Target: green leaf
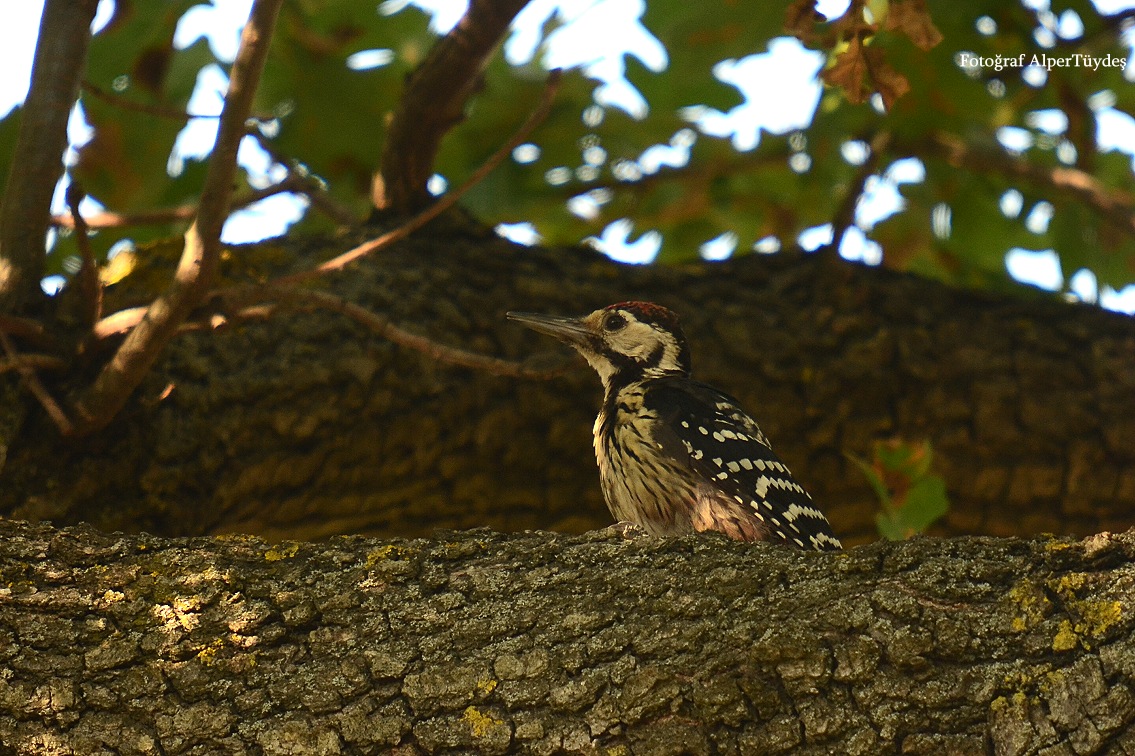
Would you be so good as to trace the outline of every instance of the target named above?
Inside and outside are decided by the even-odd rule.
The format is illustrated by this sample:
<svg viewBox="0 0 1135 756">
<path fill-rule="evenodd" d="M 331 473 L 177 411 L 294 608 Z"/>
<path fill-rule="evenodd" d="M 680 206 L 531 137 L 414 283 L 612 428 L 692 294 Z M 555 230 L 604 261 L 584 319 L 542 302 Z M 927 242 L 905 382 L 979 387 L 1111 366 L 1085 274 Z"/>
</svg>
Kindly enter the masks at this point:
<svg viewBox="0 0 1135 756">
<path fill-rule="evenodd" d="M 902 522 L 898 520 L 893 512 L 880 512 L 875 514 L 875 520 L 878 532 L 885 538 L 892 541 L 905 540 L 910 535 L 905 528 Z"/>
<path fill-rule="evenodd" d="M 901 510 L 903 524 L 915 533 L 923 533 L 935 522 L 947 513 L 949 506 L 948 497 L 944 480 L 939 476 L 927 476 L 917 480 L 907 493 L 907 500 Z"/>
<path fill-rule="evenodd" d="M 635 66 L 629 67 L 627 77 L 646 97 L 652 108 L 671 113 L 685 106 L 704 105 L 725 111 L 743 102 L 736 89 L 715 79 L 712 74 L 713 67 L 720 61 L 766 52 L 769 39 L 784 35 L 782 12 L 756 8 L 747 3 L 722 0 L 694 3 L 683 0 L 650 0 L 641 21 L 666 47 L 669 59 L 668 71 L 660 75 Z"/>
<path fill-rule="evenodd" d="M 113 21 L 92 40 L 86 79 L 115 101 L 110 101 L 87 90 L 81 98 L 87 118 L 94 130 L 93 139 L 79 151 L 79 161 L 72 171 L 88 193 L 113 210 L 124 211 L 153 207 L 153 196 L 168 191 L 167 161 L 178 133 L 186 123 L 185 110 L 201 67 L 216 61 L 204 39 L 181 51 L 173 48 L 173 34 L 180 16 L 196 2 L 192 0 L 158 3 L 120 3 Z"/>
<path fill-rule="evenodd" d="M 867 479 L 884 509 L 889 509 L 892 504 L 891 494 L 883 480 L 871 464 L 865 460 L 849 452 L 845 452 L 844 456 L 858 467 Z"/>
<path fill-rule="evenodd" d="M 287 3 L 283 7 L 256 100 L 256 111 L 279 119 L 279 134 L 271 142 L 279 153 L 302 164 L 329 182 L 332 194 L 345 203 L 366 206 L 372 175 L 378 166 L 388 118 L 402 93 L 405 77 L 423 60 L 436 38 L 428 29 L 428 17 L 413 7 L 388 16 L 375 12 L 375 3 L 358 0 L 308 0 L 302 3 Z M 391 50 L 394 58 L 384 66 L 365 70 L 351 70 L 346 61 L 354 53 L 375 49 Z"/>
</svg>

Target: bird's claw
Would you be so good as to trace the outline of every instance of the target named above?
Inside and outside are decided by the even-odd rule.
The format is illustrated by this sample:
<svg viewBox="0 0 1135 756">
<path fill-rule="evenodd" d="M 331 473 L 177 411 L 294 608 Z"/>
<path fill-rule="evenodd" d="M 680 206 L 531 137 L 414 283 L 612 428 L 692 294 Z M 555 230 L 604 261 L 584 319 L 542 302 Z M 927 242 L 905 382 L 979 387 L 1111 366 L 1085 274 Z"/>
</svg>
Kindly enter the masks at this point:
<svg viewBox="0 0 1135 756">
<path fill-rule="evenodd" d="M 644 528 L 638 524 L 633 522 L 624 520 L 607 527 L 604 530 L 625 540 L 632 540 L 643 537 L 648 535 Z"/>
</svg>

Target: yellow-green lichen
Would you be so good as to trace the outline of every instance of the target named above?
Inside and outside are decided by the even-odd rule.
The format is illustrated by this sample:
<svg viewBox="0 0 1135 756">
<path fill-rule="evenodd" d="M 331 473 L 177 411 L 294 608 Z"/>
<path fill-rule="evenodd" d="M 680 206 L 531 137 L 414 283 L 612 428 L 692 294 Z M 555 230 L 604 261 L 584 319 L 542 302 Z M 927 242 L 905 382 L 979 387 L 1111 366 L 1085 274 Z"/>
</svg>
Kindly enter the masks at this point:
<svg viewBox="0 0 1135 756">
<path fill-rule="evenodd" d="M 499 683 L 495 679 L 487 678 L 479 680 L 476 684 L 476 688 L 479 694 L 483 696 L 487 696 L 493 692 Z"/>
<path fill-rule="evenodd" d="M 279 544 L 269 549 L 265 554 L 266 561 L 278 561 L 294 557 L 298 552 L 300 547 L 300 543 L 295 541 L 288 541 Z"/>
<path fill-rule="evenodd" d="M 1063 600 L 1069 613 L 1073 619 L 1062 620 L 1052 645 L 1054 651 L 1068 651 L 1080 644 L 1086 649 L 1092 648 L 1087 638 L 1102 638 L 1109 629 L 1121 621 L 1123 616 L 1123 602 L 1115 600 L 1081 599 L 1077 598 L 1077 591 L 1090 584 L 1090 575 L 1078 571 L 1047 582 L 1047 586 Z"/>
<path fill-rule="evenodd" d="M 1039 585 L 1027 580 L 1022 580 L 1015 584 L 1008 593 L 1009 598 L 1022 613 L 1012 619 L 1011 628 L 1017 632 L 1022 632 L 1037 625 L 1048 615 L 1052 608 L 1052 604 Z"/>
<path fill-rule="evenodd" d="M 1009 699 L 1004 696 L 999 696 L 992 701 L 990 705 L 991 712 L 1003 712 L 1010 707 L 1017 708 L 1022 708 L 1029 700 L 1027 695 L 1021 691 L 1016 691 Z"/>
<path fill-rule="evenodd" d="M 1078 640 L 1077 635 L 1073 628 L 1072 623 L 1068 620 L 1062 620 L 1052 643 L 1052 650 L 1059 652 L 1068 651 L 1074 649 L 1078 644 Z"/>
<path fill-rule="evenodd" d="M 1054 690 L 1060 688 L 1066 684 L 1066 676 L 1065 671 L 1061 669 L 1057 669 L 1046 673 L 1040 685 L 1040 691 L 1047 696 Z"/>
<path fill-rule="evenodd" d="M 1088 577 L 1085 573 L 1079 572 L 1064 575 L 1057 579 L 1049 580 L 1048 583 L 1049 587 L 1060 595 L 1065 598 L 1075 598 L 1075 591 L 1083 587 L 1088 582 Z"/>
<path fill-rule="evenodd" d="M 1045 668 L 1040 670 L 1018 670 L 1005 675 L 1002 679 L 1005 686 L 1020 691 L 1028 690 L 1035 686 L 1038 674 L 1047 671 Z"/>
<path fill-rule="evenodd" d="M 480 711 L 475 706 L 468 706 L 463 714 L 463 719 L 469 723 L 472 734 L 477 738 L 485 737 L 491 730 L 504 724 L 502 720 L 499 720 Z"/>
<path fill-rule="evenodd" d="M 215 662 L 217 653 L 224 646 L 224 640 L 217 638 L 199 650 L 197 654 L 197 659 L 206 666 L 210 666 Z"/>
<path fill-rule="evenodd" d="M 404 550 L 401 546 L 394 544 L 388 544 L 368 552 L 366 562 L 367 569 L 375 566 L 377 563 L 391 559 L 401 559 L 404 554 Z"/>
<path fill-rule="evenodd" d="M 1120 622 L 1122 618 L 1123 606 L 1120 601 L 1094 600 L 1077 601 L 1075 607 L 1081 615 L 1082 622 L 1077 624 L 1077 628 L 1084 625 L 1084 631 L 1096 638 L 1102 637 L 1112 626 Z"/>
<path fill-rule="evenodd" d="M 1092 647 L 1086 638 L 1102 638 L 1108 630 L 1122 619 L 1122 603 L 1118 601 L 1084 600 L 1082 601 L 1069 601 L 1069 609 L 1079 616 L 1079 621 L 1062 620 L 1052 646 L 1054 651 L 1066 651 L 1075 648 L 1078 640 L 1087 650 Z"/>
</svg>

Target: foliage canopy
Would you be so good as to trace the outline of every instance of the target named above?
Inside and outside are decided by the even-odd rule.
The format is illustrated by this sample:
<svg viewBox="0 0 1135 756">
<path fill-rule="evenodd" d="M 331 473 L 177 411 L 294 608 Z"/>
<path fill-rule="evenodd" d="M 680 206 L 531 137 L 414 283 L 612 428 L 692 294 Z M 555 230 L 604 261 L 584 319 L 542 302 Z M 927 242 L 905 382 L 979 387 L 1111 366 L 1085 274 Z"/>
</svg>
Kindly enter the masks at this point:
<svg viewBox="0 0 1135 756">
<path fill-rule="evenodd" d="M 969 285 L 1007 285 L 1005 254 L 1010 248 L 1057 251 L 1065 276 L 1085 267 L 1117 290 L 1135 279 L 1135 206 L 1131 154 L 1099 147 L 1100 118 L 1131 120 L 1135 105 L 1127 43 L 1133 13 L 1106 16 L 1081 0 L 1056 0 L 1050 7 L 983 0 L 949 3 L 938 0 L 855 0 L 841 17 L 824 20 L 809 0 L 774 9 L 738 2 L 652 1 L 621 15 L 644 27 L 666 47 L 666 70 L 654 71 L 630 54 L 613 59 L 650 107 L 640 119 L 615 105 L 596 105 L 597 82 L 578 70 L 568 75 L 549 118 L 536 133 L 524 162 L 509 160 L 466 196 L 465 204 L 488 223 L 531 222 L 547 243 L 575 243 L 622 217 L 662 233 L 661 261 L 696 258 L 700 244 L 727 233 L 735 237 L 737 251 L 793 247 L 802 231 L 831 223 L 837 243 L 857 222 L 856 208 L 865 191 L 909 158 L 918 161 L 925 179 L 899 185 L 906 207 L 877 223 L 860 216 L 857 225 L 881 247 L 883 264 Z M 408 74 L 422 61 L 436 36 L 425 13 L 401 3 L 366 0 L 297 0 L 284 6 L 255 107 L 263 141 L 278 161 L 324 180 L 334 198 L 364 217 L 388 119 Z M 226 67 L 204 39 L 175 50 L 173 30 L 195 0 L 166 3 L 119 3 L 113 20 L 93 40 L 81 104 L 95 134 L 70 171 L 90 195 L 114 212 L 135 213 L 193 202 L 204 181 L 203 164 L 190 159 L 172 177 L 167 167 L 199 74 L 212 63 Z M 715 65 L 767 52 L 770 42 L 790 32 L 826 58 L 823 93 L 811 124 L 786 134 L 762 134 L 757 147 L 743 152 L 706 123 L 752 104 L 715 73 Z M 544 71 L 537 61 L 512 66 L 497 54 L 464 122 L 448 135 L 439 154 L 438 171 L 452 182 L 468 176 L 526 116 L 543 85 Z M 525 14 L 545 45 L 570 29 L 571 4 L 534 3 Z M 646 170 L 642 157 L 657 144 L 689 148 L 689 163 Z M 130 228 L 128 237 L 139 243 L 182 232 L 184 221 Z M 78 251 L 66 237 L 50 254 L 49 272 L 70 270 Z M 9 159 L 17 112 L 0 123 L 0 162 Z M 359 69 L 347 65 L 353 54 L 375 50 L 382 65 Z M 95 252 L 103 255 L 122 236 L 106 230 L 94 238 Z M 586 11 L 593 16 L 614 9 L 616 0 L 603 0 Z M 313 229 L 329 221 L 310 211 L 301 226 Z"/>
</svg>

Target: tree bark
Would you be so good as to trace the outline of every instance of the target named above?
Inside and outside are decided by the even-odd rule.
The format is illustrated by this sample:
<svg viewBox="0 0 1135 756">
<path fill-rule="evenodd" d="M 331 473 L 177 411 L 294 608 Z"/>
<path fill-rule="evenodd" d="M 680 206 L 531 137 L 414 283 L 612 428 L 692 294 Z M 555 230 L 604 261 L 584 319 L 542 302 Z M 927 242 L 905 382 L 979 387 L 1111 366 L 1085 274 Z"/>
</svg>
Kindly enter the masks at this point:
<svg viewBox="0 0 1135 756">
<path fill-rule="evenodd" d="M 1130 528 L 1135 510 L 1135 323 L 1128 317 L 1048 300 L 959 291 L 925 279 L 814 256 L 748 256 L 724 263 L 671 267 L 624 267 L 588 250 L 523 248 L 495 239 L 424 234 L 328 279 L 328 289 L 444 344 L 519 360 L 561 348 L 503 319 L 508 309 L 568 314 L 631 298 L 657 300 L 681 314 L 691 343 L 695 376 L 737 396 L 762 425 L 776 449 L 826 512 L 845 543 L 872 539 L 878 502 L 846 453 L 869 457 L 873 440 L 897 436 L 912 442 L 929 438 L 953 503 L 937 534 L 1089 533 Z M 504 378 L 446 365 L 382 340 L 335 313 L 279 313 L 271 319 L 186 335 L 175 341 L 126 410 L 108 429 L 80 443 L 63 441 L 46 420 L 27 422 L 10 446 L 0 492 L 0 515 L 177 535 L 247 531 L 275 538 L 313 538 L 338 533 L 420 535 L 439 527 L 580 531 L 608 524 L 589 439 L 599 400 L 599 381 L 585 364 L 549 382 Z M 355 245 L 357 238 L 301 240 L 233 250 L 230 265 L 259 275 L 283 258 L 300 267 Z"/>
<path fill-rule="evenodd" d="M 91 27 L 98 5 L 98 0 L 47 0 L 43 7 L 28 97 L 22 109 L 16 146 L 0 205 L 0 313 L 19 313 L 43 298 L 40 282 L 43 277 L 46 239 L 51 213 L 51 199 L 64 168 L 63 157 L 68 144 L 67 124 L 78 95 L 91 35 Z"/>
<path fill-rule="evenodd" d="M 961 538 L 875 544 L 840 553 L 814 553 L 707 536 L 624 540 L 610 529 L 578 537 L 536 532 L 508 536 L 485 530 L 445 533 L 428 540 L 333 539 L 327 543 L 267 543 L 251 537 L 168 539 L 0 521 L 0 752 L 9 754 L 366 753 L 881 753 L 1132 753 L 1135 749 L 1135 533 L 1097 535 L 1086 540 Z"/>
</svg>

